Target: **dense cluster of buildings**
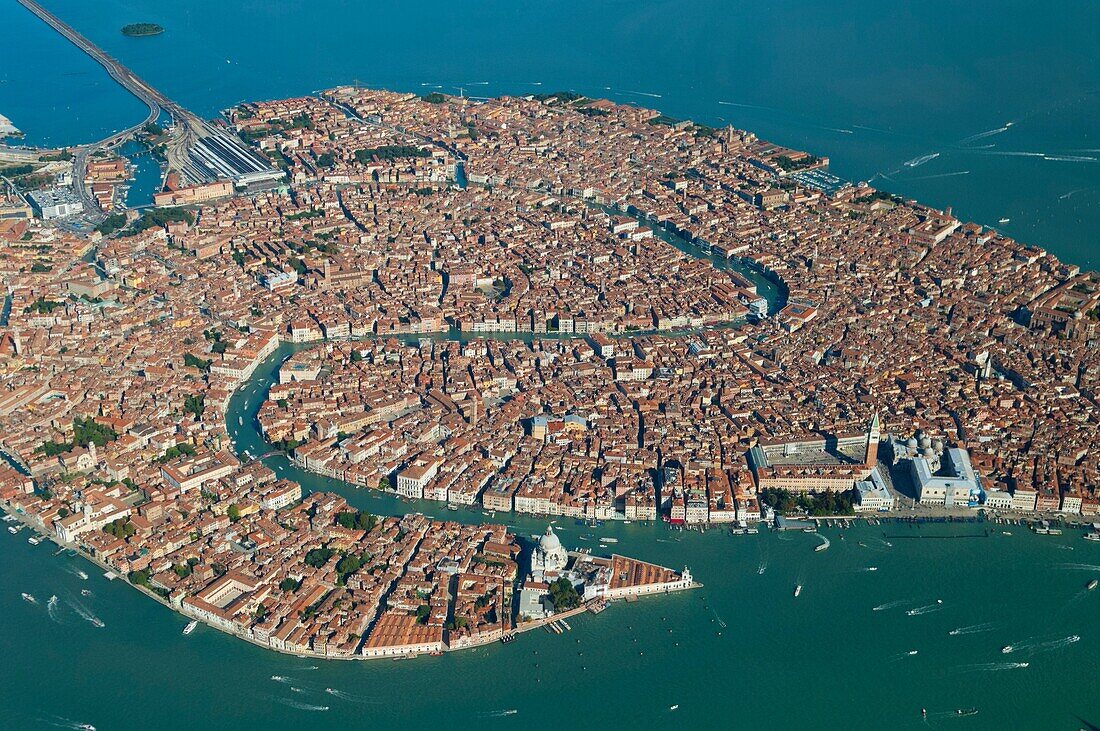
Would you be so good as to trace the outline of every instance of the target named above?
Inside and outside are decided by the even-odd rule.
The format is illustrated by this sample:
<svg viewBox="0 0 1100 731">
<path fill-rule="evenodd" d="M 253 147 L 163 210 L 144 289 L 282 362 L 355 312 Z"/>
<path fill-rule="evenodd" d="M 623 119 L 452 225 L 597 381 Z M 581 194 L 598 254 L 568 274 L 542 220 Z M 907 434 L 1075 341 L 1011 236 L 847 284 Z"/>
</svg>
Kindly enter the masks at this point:
<svg viewBox="0 0 1100 731">
<path fill-rule="evenodd" d="M 853 491 L 862 510 L 891 509 L 894 495 L 879 453 L 880 437 L 929 505 L 1095 514 L 1100 511 L 1098 435 L 1100 279 L 1044 252 L 940 211 L 829 178 L 821 159 L 768 144 L 747 133 L 668 119 L 651 110 L 565 95 L 480 101 L 343 88 L 322 95 L 239 107 L 227 113 L 228 126 L 286 169 L 289 187 L 226 197 L 218 191 L 167 201 L 198 205 L 115 236 L 79 236 L 29 217 L 17 200 L 0 202 L 0 276 L 6 287 L 0 326 L 0 448 L 16 466 L 0 468 L 0 502 L 43 530 L 76 545 L 190 613 L 277 649 L 344 655 L 443 650 L 509 631 L 519 579 L 514 540 L 498 527 L 472 528 L 411 516 L 370 523 L 334 495 L 312 494 L 233 454 L 224 419 L 230 396 L 282 342 L 325 342 L 288 360 L 258 413 L 266 437 L 307 469 L 403 496 L 535 514 L 702 523 L 757 520 L 766 492 Z M 782 286 L 770 308 L 746 272 L 714 264 L 745 260 Z M 600 588 L 607 566 L 586 558 L 564 568 Z M 683 580 L 636 566 L 625 574 L 662 584 Z"/>
</svg>

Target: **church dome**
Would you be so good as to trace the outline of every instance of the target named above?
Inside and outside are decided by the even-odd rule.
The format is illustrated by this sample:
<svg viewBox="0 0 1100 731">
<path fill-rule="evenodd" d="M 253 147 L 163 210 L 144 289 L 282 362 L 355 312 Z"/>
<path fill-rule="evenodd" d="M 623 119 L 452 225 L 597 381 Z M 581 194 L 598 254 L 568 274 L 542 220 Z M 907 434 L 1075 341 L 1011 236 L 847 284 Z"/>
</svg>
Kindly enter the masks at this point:
<svg viewBox="0 0 1100 731">
<path fill-rule="evenodd" d="M 563 549 L 559 539 L 553 531 L 552 526 L 548 526 L 546 531 L 539 541 L 539 547 L 542 551 L 544 555 L 552 555 Z"/>
</svg>

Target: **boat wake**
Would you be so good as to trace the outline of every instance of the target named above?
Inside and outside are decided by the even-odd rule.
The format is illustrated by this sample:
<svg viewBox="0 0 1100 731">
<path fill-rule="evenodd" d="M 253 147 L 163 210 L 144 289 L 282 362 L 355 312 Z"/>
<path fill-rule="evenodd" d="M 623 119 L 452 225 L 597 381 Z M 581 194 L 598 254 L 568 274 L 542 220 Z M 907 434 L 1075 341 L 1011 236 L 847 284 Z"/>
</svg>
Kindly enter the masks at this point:
<svg viewBox="0 0 1100 731">
<path fill-rule="evenodd" d="M 941 153 L 937 152 L 924 155 L 912 159 L 903 163 L 907 167 L 913 168 L 918 167 L 939 157 Z"/>
<path fill-rule="evenodd" d="M 1081 570 L 1093 572 L 1097 572 L 1100 571 L 1100 565 L 1080 563 L 1063 563 L 1054 565 L 1055 568 L 1073 570 Z"/>
<path fill-rule="evenodd" d="M 1098 158 L 1090 156 L 1060 155 L 1044 155 L 1043 159 L 1048 161 L 1071 162 L 1097 162 Z"/>
<path fill-rule="evenodd" d="M 68 603 L 73 610 L 84 619 L 97 627 L 103 627 L 106 625 L 83 604 L 74 598 L 69 598 Z"/>
<path fill-rule="evenodd" d="M 958 628 L 951 630 L 948 634 L 952 636 L 966 635 L 987 632 L 993 630 L 995 627 L 994 623 L 982 623 Z"/>
<path fill-rule="evenodd" d="M 1008 122 L 1004 126 L 986 131 L 970 136 L 959 141 L 959 144 L 966 144 L 1002 133 L 1008 131 L 1014 123 L 1012 122 Z"/>
<path fill-rule="evenodd" d="M 278 675 L 272 675 L 270 679 L 277 682 L 284 683 L 289 683 L 292 679 L 286 676 Z"/>
<path fill-rule="evenodd" d="M 612 90 L 622 94 L 626 94 L 649 97 L 654 98 L 662 98 L 662 95 L 654 93 L 637 91 L 627 90 Z"/>
<path fill-rule="evenodd" d="M 42 722 L 61 728 L 71 729 L 75 731 L 96 731 L 95 726 L 87 723 L 79 722 L 63 717 L 50 714 L 47 714 L 47 717 L 38 719 Z"/>
<path fill-rule="evenodd" d="M 879 605 L 873 608 L 873 611 L 883 611 L 900 607 L 904 605 L 908 604 L 912 601 L 908 599 L 901 599 Z"/>
<path fill-rule="evenodd" d="M 59 614 L 58 607 L 59 603 L 57 595 L 52 595 L 47 602 L 47 611 L 50 619 L 59 624 L 63 624 Z"/>
<path fill-rule="evenodd" d="M 1067 637 L 1055 640 L 1040 643 L 1029 648 L 1024 648 L 1032 654 L 1043 652 L 1057 650 L 1066 647 L 1079 641 L 1081 636 L 1076 635 L 1072 635 Z"/>
<path fill-rule="evenodd" d="M 762 559 L 758 565 L 757 572 L 758 575 L 762 575 L 766 572 L 768 565 L 767 559 Z"/>
<path fill-rule="evenodd" d="M 365 704 L 376 703 L 379 702 L 368 698 L 332 688 L 325 688 L 324 692 L 332 696 L 349 702 Z"/>
<path fill-rule="evenodd" d="M 318 712 L 328 711 L 330 707 L 326 706 L 316 705 L 298 702 L 292 699 L 280 698 L 275 698 L 276 701 L 293 708 L 300 710 Z"/>
<path fill-rule="evenodd" d="M 961 176 L 970 174 L 970 170 L 952 172 L 932 175 L 913 177 L 908 179 L 911 181 L 934 180 L 933 179 L 947 178 Z"/>
<path fill-rule="evenodd" d="M 917 616 L 936 611 L 942 609 L 942 604 L 936 603 L 910 609 L 906 611 L 907 616 Z"/>
<path fill-rule="evenodd" d="M 718 101 L 718 104 L 723 105 L 743 108 L 756 109 L 770 111 L 781 111 L 773 107 L 744 103 L 740 103 L 728 101 Z"/>
<path fill-rule="evenodd" d="M 1029 662 L 995 662 L 991 663 L 983 663 L 960 666 L 954 669 L 954 672 L 961 673 L 995 671 L 1003 671 L 1017 669 L 1023 669 L 1029 667 Z"/>
</svg>

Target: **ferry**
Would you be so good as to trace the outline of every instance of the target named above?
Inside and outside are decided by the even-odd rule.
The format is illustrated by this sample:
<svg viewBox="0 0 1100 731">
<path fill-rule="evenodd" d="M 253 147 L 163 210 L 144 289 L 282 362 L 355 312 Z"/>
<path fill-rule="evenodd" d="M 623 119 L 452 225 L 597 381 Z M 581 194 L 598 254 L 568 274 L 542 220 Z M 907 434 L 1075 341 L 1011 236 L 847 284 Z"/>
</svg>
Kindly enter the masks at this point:
<svg viewBox="0 0 1100 731">
<path fill-rule="evenodd" d="M 193 620 L 185 626 L 182 632 L 183 635 L 188 635 L 192 633 L 198 624 L 198 620 Z"/>
<path fill-rule="evenodd" d="M 1100 586 L 1100 580 L 1094 579 L 1087 584 L 1087 589 L 1091 591 L 1096 589 L 1099 584 Z"/>
<path fill-rule="evenodd" d="M 795 588 L 794 592 L 794 596 L 796 597 L 800 596 L 800 594 L 802 590 L 802 585 L 797 585 Z"/>
<path fill-rule="evenodd" d="M 33 604 L 38 604 L 36 599 L 33 595 L 23 592 L 25 593 L 21 593 L 22 598 L 26 601 Z"/>
</svg>

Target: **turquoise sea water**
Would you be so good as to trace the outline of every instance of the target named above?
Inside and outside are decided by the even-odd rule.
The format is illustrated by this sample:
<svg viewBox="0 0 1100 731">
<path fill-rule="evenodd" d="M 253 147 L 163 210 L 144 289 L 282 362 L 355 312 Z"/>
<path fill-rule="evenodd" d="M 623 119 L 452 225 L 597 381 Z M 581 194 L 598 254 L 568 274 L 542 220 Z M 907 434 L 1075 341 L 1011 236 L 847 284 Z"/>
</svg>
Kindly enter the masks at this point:
<svg viewBox="0 0 1100 731">
<path fill-rule="evenodd" d="M 867 0 L 747 2 L 684 0 L 578 2 L 574 0 L 386 3 L 345 0 L 190 0 L 173 4 L 158 0 L 49 0 L 50 8 L 162 90 L 200 114 L 211 115 L 239 100 L 288 96 L 352 81 L 395 89 L 488 95 L 568 89 L 659 108 L 669 114 L 716 124 L 731 122 L 764 137 L 832 157 L 834 171 L 855 181 L 873 177 L 881 187 L 940 206 L 953 205 L 961 216 L 1004 229 L 1081 265 L 1100 266 L 1100 35 L 1100 4 L 1086 0 L 884 3 Z M 83 142 L 141 119 L 142 106 L 110 83 L 106 75 L 12 0 L 0 3 L 0 27 L 15 29 L 0 46 L 0 110 L 27 132 L 30 143 Z M 133 21 L 156 21 L 167 29 L 162 36 L 127 39 L 119 28 Z"/>
<path fill-rule="evenodd" d="M 513 644 L 411 661 L 324 662 L 277 655 L 205 627 L 183 638 L 185 620 L 76 558 L 0 530 L 0 728 L 48 728 L 88 722 L 101 729 L 373 727 L 388 728 L 596 727 L 1065 728 L 1100 722 L 1094 663 L 1100 646 L 1100 592 L 1085 593 L 1085 582 L 1100 574 L 1100 546 L 1073 532 L 1052 538 L 971 525 L 915 528 L 892 526 L 826 530 L 833 547 L 816 554 L 812 535 L 674 534 L 662 526 L 615 525 L 591 529 L 560 521 L 565 545 L 599 549 L 579 536 L 617 536 L 616 550 L 673 567 L 689 565 L 704 589 L 613 606 L 599 617 L 581 616 L 565 636 L 529 632 Z M 1084 158 L 1100 145 L 1096 6 L 1089 3 L 925 3 L 910 9 L 846 0 L 838 3 L 572 2 L 384 5 L 353 2 L 86 2 L 53 0 L 50 7 L 162 90 L 207 116 L 240 99 L 284 96 L 351 81 L 392 88 L 494 94 L 571 88 L 710 122 L 731 121 L 768 138 L 832 156 L 834 171 L 857 180 L 884 171 L 897 182 L 894 189 L 990 224 L 1009 216 L 1007 231 L 1079 263 L 1098 262 L 1100 163 L 992 153 L 1037 152 Z M 92 140 L 140 119 L 144 111 L 90 62 L 10 0 L 0 3 L 0 27 L 15 29 L 0 46 L 0 109 L 38 145 Z M 309 488 L 338 490 L 359 506 L 390 514 L 416 509 L 448 519 L 485 520 L 479 511 L 451 513 L 435 502 L 411 505 L 302 473 L 277 456 L 268 463 Z M 240 449 L 264 453 L 251 418 L 285 346 L 233 402 L 227 421 Z M 149 20 L 167 27 L 163 36 L 128 40 L 117 31 L 125 23 Z M 499 514 L 522 533 L 542 532 L 545 522 Z M 972 707 L 980 714 L 959 719 L 954 710 Z M 1006 657 L 999 648 L 1011 642 L 1022 649 Z M 962 142 L 1012 122 L 1008 130 Z M 940 152 L 919 166 L 902 163 Z"/>
</svg>

